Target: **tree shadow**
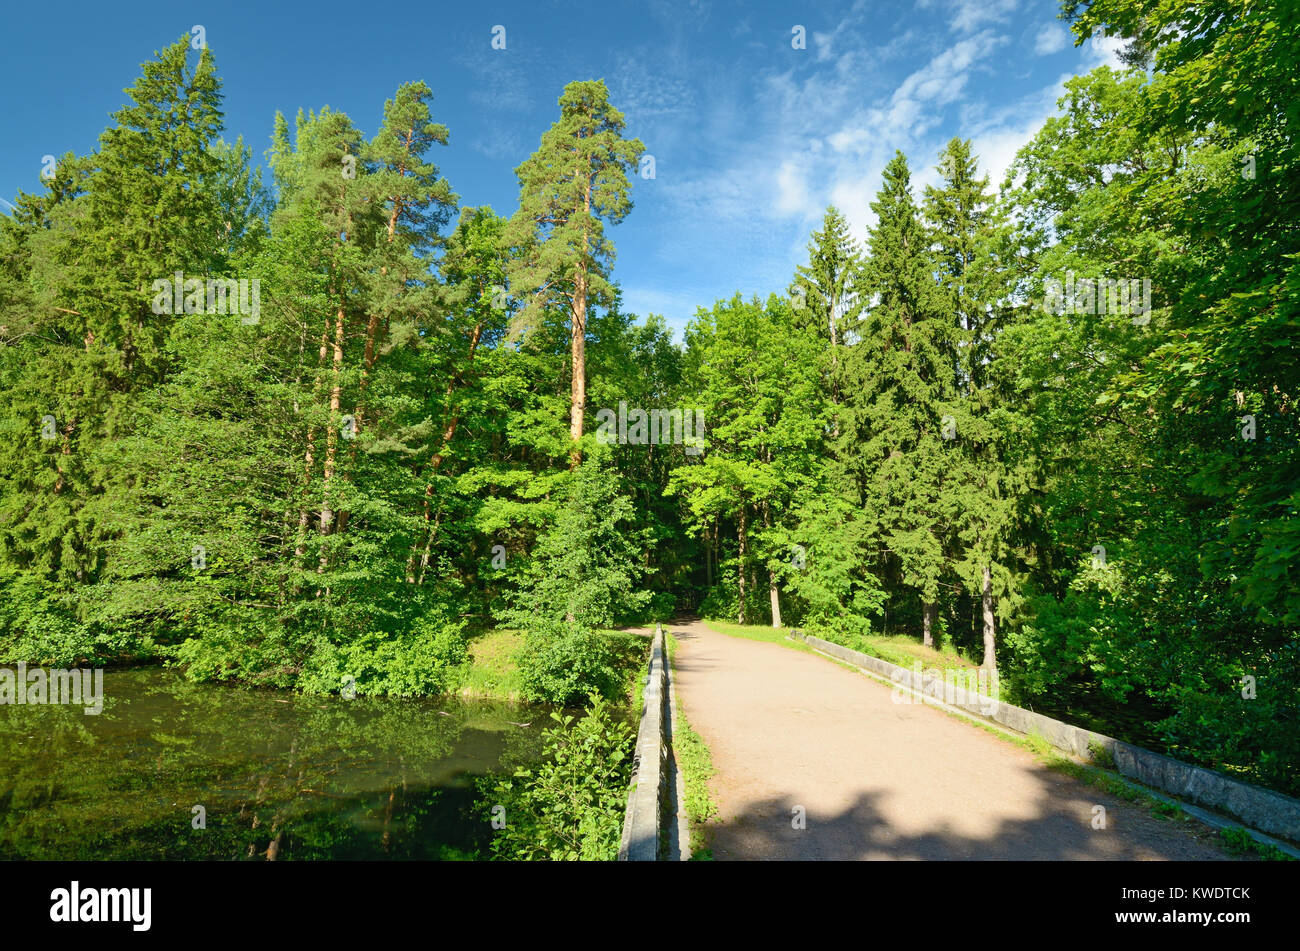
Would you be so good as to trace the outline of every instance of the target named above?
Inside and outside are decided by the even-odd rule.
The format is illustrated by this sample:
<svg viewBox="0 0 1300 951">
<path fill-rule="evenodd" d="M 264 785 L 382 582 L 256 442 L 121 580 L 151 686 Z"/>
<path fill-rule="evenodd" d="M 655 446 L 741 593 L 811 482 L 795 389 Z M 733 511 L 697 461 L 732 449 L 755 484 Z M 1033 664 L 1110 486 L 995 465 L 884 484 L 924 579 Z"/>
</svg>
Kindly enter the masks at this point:
<svg viewBox="0 0 1300 951">
<path fill-rule="evenodd" d="M 1182 860 L 1232 860 L 1209 841 L 1210 833 L 1146 815 L 1144 810 L 1077 783 L 1063 781 L 1050 796 L 1038 797 L 1036 814 L 1022 819 L 1004 819 L 986 835 L 973 835 L 945 822 L 922 834 L 904 832 L 891 823 L 881 806 L 882 791 L 862 792 L 849 807 L 830 815 L 803 809 L 796 795 L 770 797 L 750 804 L 743 812 L 712 830 L 713 857 L 718 860 L 924 860 L 1052 861 L 1177 859 Z M 1094 828 L 1096 806 L 1105 806 L 1105 827 Z"/>
</svg>

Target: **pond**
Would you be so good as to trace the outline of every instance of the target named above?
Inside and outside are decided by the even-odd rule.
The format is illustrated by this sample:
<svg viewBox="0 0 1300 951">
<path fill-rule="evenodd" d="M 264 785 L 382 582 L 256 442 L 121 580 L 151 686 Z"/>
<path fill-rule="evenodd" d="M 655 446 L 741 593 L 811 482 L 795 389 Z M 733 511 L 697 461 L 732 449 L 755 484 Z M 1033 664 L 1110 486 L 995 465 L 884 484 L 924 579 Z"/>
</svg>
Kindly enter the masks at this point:
<svg viewBox="0 0 1300 951">
<path fill-rule="evenodd" d="M 80 705 L 0 705 L 0 859 L 278 859 L 469 859 L 486 857 L 492 829 L 475 781 L 537 762 L 550 708 L 497 701 L 310 698 L 284 692 L 188 683 L 170 669 L 136 669 L 105 673 L 102 713 L 87 716 Z"/>
</svg>

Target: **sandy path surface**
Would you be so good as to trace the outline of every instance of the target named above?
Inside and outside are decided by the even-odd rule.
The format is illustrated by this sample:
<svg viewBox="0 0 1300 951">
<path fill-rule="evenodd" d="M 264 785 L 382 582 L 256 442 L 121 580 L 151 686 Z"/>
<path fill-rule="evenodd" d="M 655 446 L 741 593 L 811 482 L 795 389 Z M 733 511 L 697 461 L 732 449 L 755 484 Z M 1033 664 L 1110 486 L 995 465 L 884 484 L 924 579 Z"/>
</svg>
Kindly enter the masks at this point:
<svg viewBox="0 0 1300 951">
<path fill-rule="evenodd" d="M 716 772 L 709 785 L 720 814 L 711 824 L 714 859 L 1226 859 L 1211 832 L 1199 823 L 1167 821 L 1043 766 L 1030 752 L 924 704 L 893 703 L 890 687 L 813 654 L 714 632 L 700 621 L 671 624 L 680 645 L 675 664 L 677 698 L 690 723 L 710 748 Z M 1105 806 L 1106 828 L 1093 829 L 1094 809 Z M 801 806 L 806 828 L 793 828 Z"/>
</svg>

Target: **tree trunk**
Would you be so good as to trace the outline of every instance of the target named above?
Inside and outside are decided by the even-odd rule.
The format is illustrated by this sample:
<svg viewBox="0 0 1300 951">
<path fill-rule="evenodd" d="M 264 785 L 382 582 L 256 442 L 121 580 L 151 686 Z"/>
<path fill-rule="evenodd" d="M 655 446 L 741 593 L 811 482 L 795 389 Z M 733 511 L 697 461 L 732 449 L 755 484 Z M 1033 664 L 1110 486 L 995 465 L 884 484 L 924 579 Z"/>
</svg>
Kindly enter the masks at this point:
<svg viewBox="0 0 1300 951">
<path fill-rule="evenodd" d="M 777 629 L 782 626 L 776 573 L 769 563 L 769 591 L 771 611 L 772 627 Z M 766 500 L 763 504 L 764 524 L 766 529 L 771 529 L 770 505 Z M 770 449 L 767 454 L 767 459 L 770 464 Z"/>
<path fill-rule="evenodd" d="M 575 444 L 582 438 L 585 412 L 585 331 L 586 309 L 586 262 L 579 265 L 575 279 L 575 291 L 573 309 L 571 352 L 572 372 L 570 434 Z M 581 453 L 576 444 L 571 454 L 571 470 L 581 464 Z"/>
<path fill-rule="evenodd" d="M 745 561 L 747 552 L 746 519 L 745 506 L 742 504 L 739 515 L 738 530 L 739 549 L 738 553 L 739 595 L 738 624 L 744 625 L 746 621 L 745 603 L 746 593 Z"/>
<path fill-rule="evenodd" d="M 60 455 L 66 457 L 71 455 L 70 441 L 71 436 L 77 425 L 77 416 L 72 416 L 65 425 L 63 433 Z M 58 474 L 53 490 L 55 494 L 60 493 L 65 485 L 67 473 L 56 458 L 55 463 L 55 469 Z"/>
<path fill-rule="evenodd" d="M 927 602 L 922 600 L 923 616 L 923 646 L 928 647 L 933 647 L 933 642 L 932 633 L 934 620 L 937 613 L 937 605 L 932 602 Z"/>
<path fill-rule="evenodd" d="M 706 566 L 706 592 L 712 589 L 713 585 L 713 537 L 716 531 L 716 525 L 712 525 L 705 528 L 705 540 L 704 551 Z"/>
<path fill-rule="evenodd" d="M 780 628 L 782 624 L 776 575 L 774 571 L 769 567 L 770 591 L 770 599 L 773 628 Z"/>
<path fill-rule="evenodd" d="M 300 563 L 305 553 L 307 536 L 310 520 L 310 512 L 307 504 L 315 458 L 315 447 L 316 431 L 314 426 L 309 426 L 306 437 L 306 446 L 304 456 L 304 467 L 305 479 L 303 489 L 303 498 L 299 516 L 299 534 L 295 552 L 296 557 Z M 318 366 L 312 393 L 312 406 L 316 404 L 322 381 L 322 375 L 329 348 L 329 320 L 327 316 L 322 331 L 318 359 Z"/>
<path fill-rule="evenodd" d="M 337 458 L 338 430 L 335 426 L 341 407 L 341 397 L 345 312 L 341 301 L 336 312 L 333 347 L 333 376 L 330 397 L 331 424 L 327 431 L 327 445 L 323 473 L 323 490 L 320 517 L 320 535 L 329 535 L 333 527 L 334 513 L 331 501 L 331 493 Z M 320 567 L 323 572 L 326 560 L 322 551 Z"/>
<path fill-rule="evenodd" d="M 589 252 L 588 236 L 584 231 L 581 254 L 575 273 L 571 343 L 572 371 L 570 432 L 575 444 L 582 438 L 586 403 L 585 358 L 585 334 L 587 303 L 587 256 Z M 590 215 L 591 199 L 591 173 L 589 164 L 584 186 L 584 215 Z M 581 453 L 576 444 L 571 454 L 571 470 L 581 464 Z"/>
<path fill-rule="evenodd" d="M 982 595 L 984 658 L 981 666 L 990 670 L 996 670 L 995 637 L 996 633 L 991 580 L 991 574 L 989 565 L 985 564 L 982 571 L 983 576 Z"/>
</svg>

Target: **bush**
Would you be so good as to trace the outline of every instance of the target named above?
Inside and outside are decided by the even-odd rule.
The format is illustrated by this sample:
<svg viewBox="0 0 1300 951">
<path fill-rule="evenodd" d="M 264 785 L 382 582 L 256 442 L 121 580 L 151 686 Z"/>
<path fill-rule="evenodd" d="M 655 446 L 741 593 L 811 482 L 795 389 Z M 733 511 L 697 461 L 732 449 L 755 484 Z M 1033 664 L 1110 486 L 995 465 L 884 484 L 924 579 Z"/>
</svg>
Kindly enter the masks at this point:
<svg viewBox="0 0 1300 951">
<path fill-rule="evenodd" d="M 324 694 L 339 692 L 346 677 L 354 678 L 357 696 L 417 697 L 444 694 L 454 691 L 462 681 L 469 655 L 462 624 L 423 619 L 406 636 L 380 632 L 370 633 L 343 644 L 320 643 L 297 683 L 305 693 Z"/>
<path fill-rule="evenodd" d="M 593 694 L 584 717 L 551 713 L 556 725 L 543 732 L 545 760 L 537 769 L 519 769 L 512 779 L 484 783 L 482 809 L 488 819 L 504 818 L 504 827 L 497 831 L 491 847 L 494 858 L 517 860 L 612 860 L 617 857 L 632 767 L 634 736 L 630 726 L 618 720 L 602 697 Z"/>
<path fill-rule="evenodd" d="M 524 696 L 528 699 L 566 705 L 580 702 L 589 695 L 595 694 L 607 699 L 615 699 L 626 691 L 629 670 L 638 667 L 644 655 L 644 643 L 633 635 L 602 634 L 574 624 L 536 626 L 527 636 L 517 659 Z M 635 647 L 634 661 L 629 665 L 628 646 Z"/>
<path fill-rule="evenodd" d="M 644 618 L 651 623 L 668 621 L 676 612 L 676 600 L 670 592 L 660 591 L 654 593 L 645 609 Z"/>
<path fill-rule="evenodd" d="M 736 580 L 734 576 L 727 577 L 724 572 L 724 578 L 718 581 L 709 589 L 700 605 L 699 612 L 704 618 L 721 620 L 736 624 L 738 616 L 739 600 Z M 746 596 L 746 621 L 751 624 L 769 622 L 771 618 L 767 587 L 752 586 Z"/>
<path fill-rule="evenodd" d="M 0 663 L 14 663 L 21 661 L 31 664 L 58 667 L 73 667 L 96 658 L 97 652 L 94 637 L 89 627 L 78 620 L 72 606 L 72 598 L 60 592 L 55 586 L 32 574 L 8 572 L 0 580 Z"/>
<path fill-rule="evenodd" d="M 259 617 L 252 610 L 240 615 L 211 618 L 203 615 L 192 617 L 186 625 L 188 636 L 173 652 L 175 661 L 185 668 L 185 677 L 194 682 L 240 680 L 261 686 L 283 688 L 292 687 L 301 662 L 302 648 L 282 627 Z"/>
</svg>

